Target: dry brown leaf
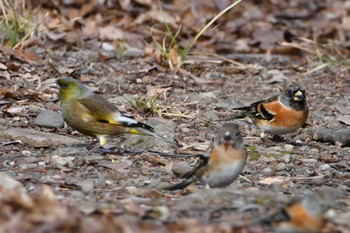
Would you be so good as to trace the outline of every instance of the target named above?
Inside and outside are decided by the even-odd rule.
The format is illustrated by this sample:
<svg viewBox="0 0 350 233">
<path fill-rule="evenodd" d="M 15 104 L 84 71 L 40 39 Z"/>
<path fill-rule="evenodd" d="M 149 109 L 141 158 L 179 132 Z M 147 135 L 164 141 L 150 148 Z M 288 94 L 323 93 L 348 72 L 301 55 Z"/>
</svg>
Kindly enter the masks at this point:
<svg viewBox="0 0 350 233">
<path fill-rule="evenodd" d="M 176 21 L 175 17 L 171 16 L 168 12 L 162 11 L 155 10 L 151 11 L 148 11 L 145 13 L 139 15 L 137 19 L 132 23 L 138 25 L 139 25 L 144 23 L 149 20 L 154 20 L 160 23 L 165 23 L 174 27 L 177 28 Z"/>
<path fill-rule="evenodd" d="M 175 66 L 178 64 L 179 56 L 179 55 L 176 49 L 175 48 L 171 48 L 170 52 L 169 53 L 170 58 L 171 62 L 172 65 Z"/>
<path fill-rule="evenodd" d="M 16 99 L 17 97 L 16 93 L 10 89 L 4 88 L 0 88 L 0 99 L 7 98 Z"/>
<path fill-rule="evenodd" d="M 31 50 L 24 49 L 23 46 L 20 46 L 17 50 L 17 54 L 22 57 L 25 61 L 31 64 L 41 64 L 42 62 L 42 60 L 37 53 Z"/>
<path fill-rule="evenodd" d="M 112 40 L 110 41 L 117 40 L 121 40 L 125 38 L 124 31 L 120 29 L 113 25 L 109 25 L 104 27 L 103 27 L 99 29 L 99 38 L 102 40 Z"/>
</svg>

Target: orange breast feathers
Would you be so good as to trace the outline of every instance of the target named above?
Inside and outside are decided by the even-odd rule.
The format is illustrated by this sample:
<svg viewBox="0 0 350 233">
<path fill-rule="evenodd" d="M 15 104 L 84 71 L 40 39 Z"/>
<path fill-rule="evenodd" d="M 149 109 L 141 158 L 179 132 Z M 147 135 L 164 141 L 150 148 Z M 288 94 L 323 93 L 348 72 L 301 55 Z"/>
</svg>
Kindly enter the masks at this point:
<svg viewBox="0 0 350 233">
<path fill-rule="evenodd" d="M 210 153 L 210 156 L 209 163 L 214 165 L 225 164 L 235 161 L 245 161 L 247 157 L 247 151 L 244 149 L 238 149 L 234 148 L 231 146 L 226 147 L 226 146 L 222 144 L 222 145 L 213 147 Z"/>
<path fill-rule="evenodd" d="M 321 216 L 310 216 L 306 211 L 304 207 L 301 203 L 298 203 L 286 208 L 286 210 L 290 216 L 291 218 L 291 225 L 299 229 L 303 229 L 312 232 L 317 232 L 321 229 L 323 228 L 326 223 L 326 220 Z"/>
<path fill-rule="evenodd" d="M 304 110 L 298 111 L 287 107 L 283 107 L 280 102 L 276 101 L 272 101 L 274 102 L 266 103 L 262 103 L 266 110 L 270 112 L 270 113 L 274 115 L 274 120 L 270 122 L 271 125 L 275 125 L 278 126 L 282 125 L 286 127 L 289 127 L 302 126 L 305 122 L 308 116 L 308 107 Z"/>
</svg>

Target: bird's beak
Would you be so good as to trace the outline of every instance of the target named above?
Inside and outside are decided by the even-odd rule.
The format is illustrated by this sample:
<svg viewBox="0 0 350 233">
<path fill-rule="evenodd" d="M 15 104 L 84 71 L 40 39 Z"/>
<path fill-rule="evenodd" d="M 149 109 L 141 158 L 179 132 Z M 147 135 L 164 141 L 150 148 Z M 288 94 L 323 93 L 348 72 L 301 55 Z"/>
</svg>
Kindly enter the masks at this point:
<svg viewBox="0 0 350 233">
<path fill-rule="evenodd" d="M 226 142 L 228 142 L 232 139 L 231 135 L 229 131 L 226 131 L 224 134 L 224 138 L 223 136 L 224 142 L 228 143 Z"/>
<path fill-rule="evenodd" d="M 226 131 L 223 136 L 223 145 L 225 149 L 226 151 L 230 145 L 231 139 L 232 139 L 231 135 L 229 131 Z"/>
<path fill-rule="evenodd" d="M 302 91 L 298 90 L 300 91 L 297 91 L 294 95 L 293 99 L 296 101 L 302 101 L 305 97 Z"/>
</svg>

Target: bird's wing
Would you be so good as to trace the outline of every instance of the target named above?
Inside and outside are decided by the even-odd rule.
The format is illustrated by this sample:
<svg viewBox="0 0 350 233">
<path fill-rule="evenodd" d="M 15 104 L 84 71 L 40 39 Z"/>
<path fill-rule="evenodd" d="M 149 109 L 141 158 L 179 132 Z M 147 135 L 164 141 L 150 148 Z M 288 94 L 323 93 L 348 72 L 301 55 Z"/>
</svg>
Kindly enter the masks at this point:
<svg viewBox="0 0 350 233">
<path fill-rule="evenodd" d="M 189 178 L 195 176 L 200 177 L 204 172 L 205 168 L 209 161 L 209 154 L 202 154 L 199 158 L 195 165 L 191 171 L 181 176 L 184 178 Z"/>
<path fill-rule="evenodd" d="M 107 116 L 114 113 L 114 112 L 118 112 L 117 108 L 112 104 L 103 98 L 95 94 L 79 99 L 77 101 L 91 112 L 92 115 L 96 118 L 108 118 L 105 116 Z"/>
<path fill-rule="evenodd" d="M 96 121 L 103 123 L 112 124 L 130 127 L 135 128 L 143 128 L 152 132 L 155 130 L 151 126 L 141 123 L 134 119 L 134 117 L 128 114 L 119 112 L 117 108 L 112 104 L 103 98 L 97 95 L 94 95 L 83 98 L 76 100 L 88 110 L 92 117 L 93 116 Z"/>
<path fill-rule="evenodd" d="M 192 183 L 196 182 L 205 170 L 207 164 L 209 160 L 209 159 L 208 155 L 204 155 L 206 154 L 200 156 L 193 169 L 189 172 L 180 177 L 185 178 L 187 178 L 185 180 L 179 183 L 164 188 L 164 190 L 175 190 L 182 189 L 186 187 Z"/>
<path fill-rule="evenodd" d="M 253 103 L 249 106 L 240 107 L 238 108 L 234 108 L 234 110 L 243 110 L 243 113 L 240 114 L 238 118 L 243 118 L 247 116 L 253 118 L 263 119 L 266 120 L 270 121 L 274 119 L 275 115 L 275 113 L 269 110 L 269 105 L 274 102 L 279 100 L 278 99 L 278 95 L 277 95 L 265 100 L 259 101 Z"/>
</svg>

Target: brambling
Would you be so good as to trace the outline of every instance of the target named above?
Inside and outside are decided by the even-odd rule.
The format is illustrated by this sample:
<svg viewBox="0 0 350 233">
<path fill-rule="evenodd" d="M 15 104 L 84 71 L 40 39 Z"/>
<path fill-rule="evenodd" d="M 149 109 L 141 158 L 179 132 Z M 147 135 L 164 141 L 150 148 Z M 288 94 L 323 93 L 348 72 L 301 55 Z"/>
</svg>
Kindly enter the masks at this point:
<svg viewBox="0 0 350 233">
<path fill-rule="evenodd" d="M 247 159 L 247 151 L 242 139 L 238 124 L 228 123 L 222 126 L 222 128 L 214 140 L 213 144 L 210 148 L 209 153 L 203 155 L 196 164 L 192 171 L 185 176 L 187 179 L 180 183 L 164 188 L 167 190 L 173 190 L 185 188 L 193 182 L 200 181 L 209 187 L 223 187 L 227 186 L 237 179 L 244 167 Z"/>
<path fill-rule="evenodd" d="M 175 146 L 173 142 L 157 134 L 152 127 L 144 123 L 138 121 L 128 114 L 119 112 L 115 106 L 103 98 L 97 95 L 85 86 L 79 81 L 70 77 L 66 78 L 61 78 L 57 80 L 57 83 L 60 88 L 59 97 L 61 104 L 61 109 L 65 122 L 74 129 L 83 134 L 97 138 L 102 147 L 107 141 L 107 136 L 112 135 L 117 135 L 125 133 L 144 135 L 153 136 L 163 140 Z"/>
<path fill-rule="evenodd" d="M 240 114 L 224 120 L 242 119 L 257 126 L 265 132 L 274 135 L 280 135 L 292 133 L 305 124 L 306 120 L 308 116 L 309 110 L 306 100 L 306 93 L 304 88 L 300 85 L 292 84 L 279 95 L 270 98 L 266 100 L 258 101 L 248 106 L 234 108 L 234 110 L 239 110 L 244 111 Z"/>
<path fill-rule="evenodd" d="M 301 200 L 293 202 L 284 208 L 278 213 L 271 218 L 272 223 L 277 232 L 282 233 L 313 233 L 320 232 L 325 226 L 327 222 L 326 211 L 332 206 L 334 201 L 330 193 L 318 191 L 318 192 L 304 196 Z"/>
</svg>

